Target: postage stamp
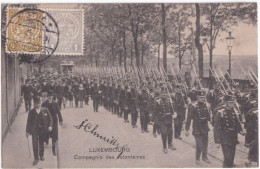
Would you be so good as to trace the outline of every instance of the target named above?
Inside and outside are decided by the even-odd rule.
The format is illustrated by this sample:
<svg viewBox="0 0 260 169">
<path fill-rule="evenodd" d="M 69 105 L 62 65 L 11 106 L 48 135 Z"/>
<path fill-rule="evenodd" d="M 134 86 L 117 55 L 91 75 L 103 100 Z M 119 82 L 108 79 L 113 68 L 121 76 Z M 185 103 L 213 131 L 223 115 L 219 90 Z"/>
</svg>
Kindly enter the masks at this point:
<svg viewBox="0 0 260 169">
<path fill-rule="evenodd" d="M 44 9 L 42 10 L 46 11 L 52 16 L 59 26 L 60 34 L 60 38 L 59 45 L 56 50 L 54 54 L 55 55 L 83 55 L 84 45 L 84 10 L 80 9 Z M 51 41 L 48 47 L 52 47 L 53 43 Z M 55 40 L 55 36 L 54 39 L 52 40 Z"/>
<path fill-rule="evenodd" d="M 44 11 L 39 9 L 21 8 L 7 8 L 7 17 L 6 34 L 5 39 L 6 37 L 6 46 L 5 48 L 7 53 L 18 54 L 30 54 L 32 55 L 28 61 L 28 62 L 33 63 L 39 62 L 44 60 L 51 56 L 55 51 L 59 43 L 59 31 L 57 23 L 50 14 Z"/>
<path fill-rule="evenodd" d="M 41 22 L 43 18 L 43 13 L 39 11 L 33 11 L 23 12 L 17 15 L 16 14 L 22 9 L 14 8 L 8 8 L 7 11 L 7 20 L 10 21 L 9 25 L 7 29 L 7 42 L 6 51 L 9 52 L 35 52 L 39 53 L 42 51 L 43 43 L 43 31 Z"/>
</svg>

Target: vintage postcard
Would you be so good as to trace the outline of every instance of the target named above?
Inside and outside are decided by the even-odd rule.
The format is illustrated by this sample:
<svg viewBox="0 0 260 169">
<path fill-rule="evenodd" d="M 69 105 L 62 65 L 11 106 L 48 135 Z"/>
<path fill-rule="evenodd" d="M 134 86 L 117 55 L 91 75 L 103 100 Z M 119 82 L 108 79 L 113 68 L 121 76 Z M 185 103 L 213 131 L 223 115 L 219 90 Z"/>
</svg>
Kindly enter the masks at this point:
<svg viewBox="0 0 260 169">
<path fill-rule="evenodd" d="M 1 3 L 1 74 L 2 168 L 233 168 L 258 167 L 259 152 L 258 129 L 258 21 L 257 2 L 217 2 L 211 3 L 191 1 L 187 3 L 42 3 Z"/>
</svg>

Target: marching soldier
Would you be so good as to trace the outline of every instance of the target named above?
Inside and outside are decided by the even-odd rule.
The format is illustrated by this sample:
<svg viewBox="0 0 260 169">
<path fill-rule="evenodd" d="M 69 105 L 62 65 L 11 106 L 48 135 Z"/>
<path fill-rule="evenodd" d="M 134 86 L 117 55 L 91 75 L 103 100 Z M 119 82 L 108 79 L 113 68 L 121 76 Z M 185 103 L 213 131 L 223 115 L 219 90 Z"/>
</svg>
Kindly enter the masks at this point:
<svg viewBox="0 0 260 169">
<path fill-rule="evenodd" d="M 124 121 L 125 123 L 129 123 L 128 117 L 129 111 L 131 105 L 129 105 L 129 104 L 131 100 L 131 91 L 130 87 L 126 86 L 125 87 L 125 93 L 126 101 L 124 115 Z"/>
<path fill-rule="evenodd" d="M 248 135 L 246 141 L 247 141 L 246 144 L 249 149 L 248 157 L 246 162 L 246 166 L 249 167 L 251 167 L 252 162 L 257 162 L 257 167 L 258 165 L 258 148 L 259 150 L 258 143 L 258 108 L 256 103 L 256 106 L 252 108 L 252 109 L 247 112 L 246 117 L 246 122 L 245 126 L 246 130 L 246 135 Z"/>
<path fill-rule="evenodd" d="M 168 148 L 173 149 L 171 150 L 176 150 L 172 143 L 173 131 L 172 121 L 174 117 L 175 118 L 176 114 L 173 118 L 174 113 L 170 102 L 169 99 L 169 95 L 168 97 L 167 92 L 163 91 L 160 95 L 161 96 L 156 99 L 155 112 L 155 114 L 158 115 L 162 141 L 163 145 L 163 151 L 166 155 L 168 153 L 167 146 L 167 139 L 168 141 Z"/>
<path fill-rule="evenodd" d="M 138 95 L 137 91 L 135 87 L 135 84 L 132 84 L 131 87 L 130 95 L 130 99 L 128 103 L 129 110 L 131 115 L 131 122 L 132 128 L 136 128 L 137 127 L 136 123 L 137 125 L 137 118 L 139 109 L 138 100 Z"/>
<path fill-rule="evenodd" d="M 208 143 L 208 132 L 209 130 L 208 121 L 210 121 L 210 114 L 207 108 L 207 106 L 205 100 L 205 95 L 206 95 L 205 91 L 201 90 L 197 92 L 197 98 L 198 102 L 196 103 L 190 104 L 188 108 L 188 112 L 185 130 L 186 130 L 185 136 L 186 134 L 187 138 L 189 136 L 189 132 L 191 121 L 192 119 L 193 121 L 193 130 L 192 134 L 194 135 L 196 143 L 196 164 L 200 164 L 200 157 L 202 152 L 202 160 L 206 162 L 206 163 L 210 163 L 210 162 L 207 157 Z"/>
<path fill-rule="evenodd" d="M 120 109 L 119 110 L 118 118 L 122 118 L 124 116 L 122 116 L 125 110 L 126 99 L 125 101 L 126 98 L 125 95 L 124 87 L 123 84 L 119 90 L 119 94 L 118 98 L 119 106 Z"/>
<path fill-rule="evenodd" d="M 94 112 L 98 112 L 98 107 L 100 103 L 101 97 L 102 92 L 98 83 L 98 82 L 97 80 L 93 86 L 92 90 L 92 94 L 93 104 Z"/>
<path fill-rule="evenodd" d="M 238 120 L 238 118 L 234 110 L 235 99 L 234 99 L 232 95 L 225 95 L 224 99 L 225 103 L 225 106 L 216 113 L 214 121 L 214 139 L 218 149 L 221 145 L 224 158 L 223 166 L 224 168 L 228 167 L 229 168 L 233 167 L 234 160 L 235 156 L 236 146 L 238 142 L 238 133 L 244 135 L 242 128 Z"/>
<path fill-rule="evenodd" d="M 156 100 L 160 97 L 159 90 L 156 90 L 154 94 L 154 96 L 151 104 L 155 105 L 153 106 L 153 110 L 151 110 L 152 112 L 152 116 L 151 120 L 153 123 L 153 135 L 156 139 L 157 135 L 156 133 L 160 134 L 161 133 L 160 129 L 159 120 L 159 116 L 158 112 L 157 114 L 155 110 Z"/>
<path fill-rule="evenodd" d="M 174 119 L 174 124 L 175 138 L 181 140 L 181 134 L 183 122 L 185 120 L 186 106 L 186 98 L 183 96 L 182 91 L 181 85 L 176 85 L 176 91 L 174 99 L 173 97 L 174 105 L 174 110 L 177 114 L 177 118 Z"/>
<path fill-rule="evenodd" d="M 139 96 L 139 101 L 140 115 L 141 131 L 141 133 L 148 132 L 149 132 L 148 129 L 149 116 L 148 107 L 148 93 L 145 85 L 143 85 L 141 93 Z"/>
</svg>

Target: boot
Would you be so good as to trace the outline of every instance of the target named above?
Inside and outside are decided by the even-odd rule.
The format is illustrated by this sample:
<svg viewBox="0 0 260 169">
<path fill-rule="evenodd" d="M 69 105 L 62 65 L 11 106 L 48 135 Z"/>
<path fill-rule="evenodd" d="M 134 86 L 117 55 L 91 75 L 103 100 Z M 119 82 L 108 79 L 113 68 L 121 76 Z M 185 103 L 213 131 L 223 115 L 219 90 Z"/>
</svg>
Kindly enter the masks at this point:
<svg viewBox="0 0 260 169">
<path fill-rule="evenodd" d="M 52 146 L 52 151 L 54 156 L 56 156 L 55 145 L 55 143 L 53 143 Z"/>
</svg>

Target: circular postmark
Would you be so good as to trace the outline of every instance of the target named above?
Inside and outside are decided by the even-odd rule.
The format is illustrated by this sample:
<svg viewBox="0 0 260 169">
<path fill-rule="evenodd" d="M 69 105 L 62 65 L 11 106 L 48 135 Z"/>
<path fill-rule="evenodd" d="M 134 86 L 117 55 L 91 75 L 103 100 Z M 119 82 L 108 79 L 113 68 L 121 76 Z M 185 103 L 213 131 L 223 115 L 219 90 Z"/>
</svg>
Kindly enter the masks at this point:
<svg viewBox="0 0 260 169">
<path fill-rule="evenodd" d="M 52 55 L 58 47 L 59 41 L 59 36 L 60 32 L 57 23 L 50 14 L 42 10 L 38 9 L 33 9 L 25 8 L 27 9 L 8 8 L 7 14 L 8 22 L 6 28 L 6 52 L 11 53 L 26 54 L 31 55 L 26 61 L 30 63 L 35 63 L 40 62 L 46 59 Z"/>
</svg>

